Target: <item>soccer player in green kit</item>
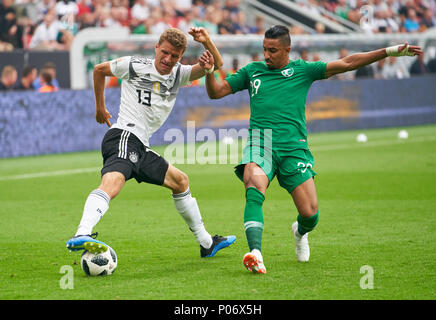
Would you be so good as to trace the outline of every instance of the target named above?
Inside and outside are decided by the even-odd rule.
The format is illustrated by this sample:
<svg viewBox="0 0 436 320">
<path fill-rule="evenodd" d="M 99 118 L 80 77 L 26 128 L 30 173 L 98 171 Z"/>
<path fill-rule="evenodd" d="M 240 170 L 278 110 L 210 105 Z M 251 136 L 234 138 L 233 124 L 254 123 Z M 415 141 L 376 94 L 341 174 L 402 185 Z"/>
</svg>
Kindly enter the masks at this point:
<svg viewBox="0 0 436 320">
<path fill-rule="evenodd" d="M 285 188 L 292 197 L 298 212 L 297 221 L 292 224 L 291 229 L 296 245 L 297 261 L 304 262 L 309 260 L 310 253 L 307 234 L 314 229 L 318 221 L 319 211 L 314 179 L 314 159 L 308 147 L 305 111 L 305 103 L 310 86 L 314 81 L 328 78 L 336 74 L 354 70 L 390 56 L 412 56 L 422 54 L 421 47 L 404 44 L 362 53 L 358 53 L 330 62 L 308 62 L 301 60 L 290 61 L 289 57 L 291 42 L 288 28 L 278 25 L 266 30 L 263 45 L 265 61 L 252 62 L 240 69 L 234 74 L 227 77 L 225 81 L 218 83 L 212 73 L 206 76 L 206 86 L 209 97 L 215 99 L 243 90 L 248 89 L 251 110 L 248 141 L 243 151 L 242 161 L 235 169 L 235 173 L 244 183 L 246 191 L 246 202 L 244 214 L 244 226 L 250 252 L 244 255 L 243 263 L 246 268 L 254 273 L 267 273 L 261 252 L 261 245 L 264 223 L 262 207 L 266 190 L 272 180 L 276 176 L 281 187 Z M 213 65 L 213 58 L 210 53 L 200 59 L 201 63 Z"/>
</svg>

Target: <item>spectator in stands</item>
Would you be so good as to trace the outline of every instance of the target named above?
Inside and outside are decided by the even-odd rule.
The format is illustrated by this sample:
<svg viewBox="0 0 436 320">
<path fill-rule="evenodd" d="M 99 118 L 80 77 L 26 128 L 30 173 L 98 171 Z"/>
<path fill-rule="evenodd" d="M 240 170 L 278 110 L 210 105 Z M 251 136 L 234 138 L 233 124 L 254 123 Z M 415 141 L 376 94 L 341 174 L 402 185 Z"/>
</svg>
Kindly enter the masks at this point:
<svg viewBox="0 0 436 320">
<path fill-rule="evenodd" d="M 38 89 L 38 92 L 44 93 L 49 92 L 54 92 L 58 91 L 58 87 L 54 86 L 52 82 L 53 78 L 51 73 L 46 69 L 45 69 L 41 71 L 41 82 L 42 86 Z"/>
<path fill-rule="evenodd" d="M 14 49 L 13 45 L 7 42 L 1 41 L 0 42 L 0 52 L 5 51 L 12 51 Z"/>
<path fill-rule="evenodd" d="M 417 17 L 415 9 L 409 9 L 407 12 L 407 16 L 405 22 L 404 21 L 404 26 L 407 32 L 416 32 L 418 31 L 420 26 L 418 17 Z"/>
<path fill-rule="evenodd" d="M 184 15 L 184 14 L 192 9 L 192 4 L 193 6 L 192 0 L 174 0 L 174 9 L 182 15 Z"/>
<path fill-rule="evenodd" d="M 350 8 L 347 2 L 347 0 L 337 0 L 337 4 L 335 8 L 335 14 L 344 19 L 347 19 Z"/>
<path fill-rule="evenodd" d="M 422 24 L 427 28 L 431 28 L 435 26 L 436 26 L 436 17 L 433 17 L 430 9 L 426 9 L 428 10 L 425 10 L 423 17 L 421 21 Z"/>
<path fill-rule="evenodd" d="M 23 48 L 22 38 L 23 30 L 22 26 L 19 26 L 17 22 L 17 16 L 15 8 L 13 6 L 13 0 L 3 0 L 0 6 L 0 41 L 3 42 L 9 43 L 15 48 Z"/>
<path fill-rule="evenodd" d="M 250 28 L 250 33 L 255 34 L 259 34 L 263 35 L 265 32 L 265 23 L 263 17 L 259 16 L 256 16 L 255 21 L 255 25 Z"/>
<path fill-rule="evenodd" d="M 331 79 L 338 80 L 353 80 L 355 77 L 355 73 L 351 72 L 346 72 L 348 73 L 343 73 L 334 75 Z M 341 48 L 339 52 L 339 59 L 342 59 L 349 55 L 349 51 L 345 48 Z"/>
<path fill-rule="evenodd" d="M 178 28 L 184 32 L 184 33 L 188 33 L 189 29 L 193 27 L 195 27 L 194 22 L 194 14 L 193 10 L 189 10 L 184 14 L 178 22 L 177 28 Z"/>
<path fill-rule="evenodd" d="M 305 49 L 303 49 L 299 52 L 300 56 L 300 60 L 301 59 L 305 61 L 309 61 L 309 51 Z"/>
<path fill-rule="evenodd" d="M 90 4 L 89 6 L 89 1 L 85 0 L 78 0 L 77 3 L 77 10 L 78 8 L 77 17 L 80 19 L 83 14 L 87 14 L 92 13 L 92 10 Z"/>
<path fill-rule="evenodd" d="M 39 0 L 25 0 L 20 3 L 16 1 L 14 6 L 17 12 L 17 16 L 18 24 L 23 25 L 27 25 L 27 24 L 35 26 L 38 22 L 42 19 L 43 15 L 40 16 L 38 8 L 38 4 Z"/>
<path fill-rule="evenodd" d="M 23 69 L 21 78 L 15 88 L 17 90 L 34 90 L 33 82 L 34 82 L 37 77 L 37 68 L 34 66 L 25 66 Z"/>
<path fill-rule="evenodd" d="M 223 9 L 229 11 L 230 13 L 234 13 L 238 14 L 240 10 L 240 0 L 225 0 L 224 3 Z"/>
<path fill-rule="evenodd" d="M 374 72 L 372 67 L 367 65 L 367 66 L 364 67 L 357 70 L 355 74 L 355 78 L 374 78 Z"/>
<path fill-rule="evenodd" d="M 235 34 L 249 34 L 250 32 L 250 28 L 247 24 L 246 21 L 246 17 L 245 13 L 241 10 L 238 14 L 235 14 L 235 19 L 234 26 Z"/>
<path fill-rule="evenodd" d="M 375 11 L 374 16 L 374 27 L 375 27 L 373 31 L 376 33 L 384 33 L 388 32 L 388 34 L 391 30 L 386 19 L 385 18 L 387 15 L 387 11 Z"/>
<path fill-rule="evenodd" d="M 221 11 L 216 12 L 213 6 L 207 6 L 205 9 L 203 18 L 200 15 L 200 9 L 196 10 L 197 14 L 197 18 L 193 21 L 194 27 L 200 27 L 205 28 L 208 32 L 210 34 L 218 34 L 218 24 L 221 20 L 222 18 Z"/>
<path fill-rule="evenodd" d="M 15 67 L 11 65 L 6 65 L 2 70 L 0 80 L 0 91 L 12 90 L 14 87 L 17 81 L 18 76 L 17 71 Z"/>
<path fill-rule="evenodd" d="M 374 69 L 374 78 L 377 79 L 384 79 L 385 74 L 384 72 L 384 68 L 386 60 L 387 59 L 383 59 L 381 60 L 380 60 L 376 63 L 372 65 Z"/>
<path fill-rule="evenodd" d="M 56 3 L 55 7 L 55 11 L 59 19 L 62 19 L 62 17 L 70 15 L 77 15 L 79 11 L 78 5 L 77 5 L 75 1 L 71 0 L 61 0 Z"/>
<path fill-rule="evenodd" d="M 314 52 L 312 55 L 312 61 L 319 61 L 321 60 L 320 56 L 318 52 Z"/>
<path fill-rule="evenodd" d="M 83 12 L 82 14 L 78 15 L 79 27 L 80 30 L 90 27 L 95 27 L 97 22 L 96 14 L 93 12 Z"/>
<path fill-rule="evenodd" d="M 139 24 L 143 24 L 150 16 L 150 9 L 146 1 L 144 0 L 136 0 L 133 5 L 131 9 L 132 22 L 133 26 L 138 26 Z"/>
<path fill-rule="evenodd" d="M 261 61 L 261 59 L 258 53 L 253 53 L 251 56 L 251 61 Z"/>
<path fill-rule="evenodd" d="M 315 23 L 315 28 L 316 34 L 324 34 L 325 32 L 325 25 L 319 21 Z"/>
<path fill-rule="evenodd" d="M 424 54 L 420 54 L 422 55 L 417 56 L 416 60 L 414 61 L 410 67 L 410 72 L 411 76 L 422 75 L 429 73 L 429 70 L 425 62 L 424 61 Z"/>
<path fill-rule="evenodd" d="M 226 76 L 236 73 L 239 68 L 239 61 L 237 57 L 234 57 L 232 60 L 232 67 L 229 71 L 228 69 Z"/>
<path fill-rule="evenodd" d="M 425 11 L 428 9 L 427 5 L 423 3 L 423 0 L 414 0 L 414 8 L 416 12 L 418 19 L 422 19 L 425 15 Z"/>
<path fill-rule="evenodd" d="M 55 8 L 56 4 L 56 0 L 39 0 L 35 3 L 37 4 L 38 18 L 38 22 L 42 21 L 45 15 L 51 10 Z"/>
<path fill-rule="evenodd" d="M 399 32 L 400 28 L 400 26 L 397 20 L 399 20 L 400 19 L 395 19 L 395 14 L 392 8 L 390 7 L 389 7 L 385 14 L 385 18 L 387 22 L 389 30 L 393 33 L 395 33 Z"/>
<path fill-rule="evenodd" d="M 388 10 L 388 3 L 387 5 L 386 1 L 380 0 L 373 0 L 373 4 L 372 4 L 375 13 L 380 12 L 384 12 Z"/>
<path fill-rule="evenodd" d="M 230 13 L 231 12 L 227 10 L 223 10 L 222 13 L 222 19 L 220 23 L 218 25 L 218 33 L 221 34 L 232 34 L 233 32 L 233 27 L 231 18 Z"/>
<path fill-rule="evenodd" d="M 153 24 L 151 27 L 150 33 L 153 34 L 157 35 L 161 34 L 166 30 L 172 27 L 171 22 L 171 17 L 168 12 L 164 12 L 160 7 L 155 7 L 152 12 Z"/>
<path fill-rule="evenodd" d="M 42 23 L 38 25 L 32 37 L 29 47 L 31 49 L 56 50 L 69 50 L 73 40 L 73 37 L 72 33 L 65 29 L 61 22 L 57 20 L 55 11 L 51 10 L 46 14 Z"/>
<path fill-rule="evenodd" d="M 33 83 L 35 90 L 39 90 L 43 84 L 44 79 L 42 78 L 42 74 L 46 72 L 50 73 L 51 77 L 51 84 L 56 87 L 58 88 L 60 87 L 58 82 L 56 78 L 56 65 L 52 62 L 48 62 L 43 65 L 43 66 L 40 71 L 40 73 L 39 77 L 37 77 Z"/>
<path fill-rule="evenodd" d="M 293 35 L 301 35 L 306 34 L 306 33 L 303 27 L 299 25 L 295 25 L 290 27 L 290 34 Z"/>
<path fill-rule="evenodd" d="M 409 77 L 409 73 L 402 63 L 399 62 L 396 57 L 392 56 L 391 56 L 387 58 L 387 62 L 384 67 L 383 72 L 383 78 L 386 79 L 401 79 Z"/>
<path fill-rule="evenodd" d="M 130 27 L 131 25 L 131 20 L 129 14 L 129 10 L 123 6 L 119 5 L 120 6 L 112 6 L 110 10 L 110 12 L 111 16 L 117 25 L 117 26 L 122 27 Z"/>
</svg>

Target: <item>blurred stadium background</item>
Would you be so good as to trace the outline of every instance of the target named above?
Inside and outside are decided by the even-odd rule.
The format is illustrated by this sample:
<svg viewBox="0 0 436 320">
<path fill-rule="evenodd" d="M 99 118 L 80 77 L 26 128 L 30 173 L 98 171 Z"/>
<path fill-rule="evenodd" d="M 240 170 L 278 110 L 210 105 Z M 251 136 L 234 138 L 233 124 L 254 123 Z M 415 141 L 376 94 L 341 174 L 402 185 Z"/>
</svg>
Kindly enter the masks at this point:
<svg viewBox="0 0 436 320">
<path fill-rule="evenodd" d="M 430 0 L 272 0 L 268 1 L 248 0 L 75 0 L 2 0 L 0 6 L 0 139 L 1 157 L 21 156 L 98 149 L 102 134 L 107 129 L 93 123 L 94 105 L 91 81 L 93 66 L 100 62 L 126 55 L 138 54 L 142 55 L 153 54 L 153 47 L 160 33 L 168 27 L 178 27 L 186 32 L 192 26 L 206 27 L 224 56 L 224 67 L 214 75 L 220 80 L 252 60 L 263 59 L 262 42 L 264 30 L 275 23 L 289 26 L 292 36 L 291 59 L 330 61 L 354 52 L 365 51 L 405 42 L 421 45 L 425 53 L 422 58 L 386 59 L 361 70 L 341 75 L 315 84 L 310 91 L 307 104 L 308 128 L 311 132 L 320 131 L 428 124 L 436 122 L 436 100 L 434 86 L 436 78 L 436 1 Z M 163 134 L 169 127 L 186 130 L 186 120 L 196 121 L 197 128 L 247 128 L 249 114 L 247 94 L 236 95 L 220 101 L 212 101 L 207 97 L 203 81 L 195 81 L 190 88 L 183 88 L 178 98 L 174 112 L 163 127 L 152 139 L 152 145 L 167 143 Z M 119 80 L 107 78 L 108 109 L 116 116 L 119 100 Z M 202 50 L 201 46 L 190 40 L 190 45 L 181 63 L 195 63 Z"/>
</svg>

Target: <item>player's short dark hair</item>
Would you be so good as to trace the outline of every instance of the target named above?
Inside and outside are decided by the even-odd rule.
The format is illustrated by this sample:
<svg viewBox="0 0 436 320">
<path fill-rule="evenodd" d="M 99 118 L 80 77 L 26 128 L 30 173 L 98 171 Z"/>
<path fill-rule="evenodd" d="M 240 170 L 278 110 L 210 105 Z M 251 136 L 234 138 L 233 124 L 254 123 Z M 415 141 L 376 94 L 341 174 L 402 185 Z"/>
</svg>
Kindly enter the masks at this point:
<svg viewBox="0 0 436 320">
<path fill-rule="evenodd" d="M 33 70 L 37 68 L 34 66 L 25 66 L 23 69 L 22 73 L 22 77 L 25 77 L 32 73 Z"/>
<path fill-rule="evenodd" d="M 265 34 L 265 38 L 270 39 L 280 39 L 281 42 L 286 46 L 290 46 L 291 42 L 290 33 L 288 28 L 282 25 L 275 25 L 266 30 Z"/>
<path fill-rule="evenodd" d="M 47 69 L 43 69 L 42 71 L 41 69 L 41 76 L 45 83 L 51 86 L 52 84 L 52 79 L 53 81 L 52 75 Z"/>
</svg>

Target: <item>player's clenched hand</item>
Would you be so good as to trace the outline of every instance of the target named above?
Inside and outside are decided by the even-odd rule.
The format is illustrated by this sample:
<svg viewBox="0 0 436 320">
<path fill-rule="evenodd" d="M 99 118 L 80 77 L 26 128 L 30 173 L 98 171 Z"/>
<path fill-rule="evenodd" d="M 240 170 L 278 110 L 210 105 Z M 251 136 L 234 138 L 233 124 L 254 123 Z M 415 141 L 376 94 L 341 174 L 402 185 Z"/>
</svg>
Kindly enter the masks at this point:
<svg viewBox="0 0 436 320">
<path fill-rule="evenodd" d="M 402 56 L 414 56 L 423 54 L 423 52 L 420 46 L 411 46 L 406 42 L 405 44 L 393 46 L 386 48 L 386 54 L 389 56 L 397 56 L 395 57 Z"/>
<path fill-rule="evenodd" d="M 207 50 L 200 56 L 199 60 L 199 64 L 203 69 L 207 70 L 211 69 L 214 65 L 214 59 L 212 54 Z"/>
<path fill-rule="evenodd" d="M 192 27 L 188 32 L 194 39 L 194 40 L 198 42 L 203 43 L 207 42 L 210 38 L 209 39 L 209 35 L 206 29 L 201 27 Z"/>
<path fill-rule="evenodd" d="M 96 114 L 96 120 L 97 122 L 102 124 L 105 123 L 109 126 L 107 127 L 111 127 L 111 124 L 109 119 L 113 118 L 106 108 L 98 108 Z"/>
</svg>

